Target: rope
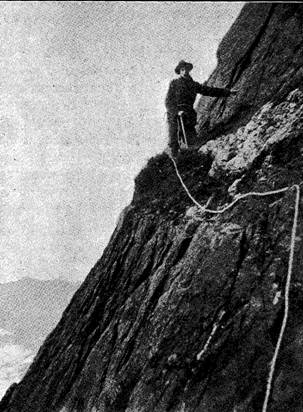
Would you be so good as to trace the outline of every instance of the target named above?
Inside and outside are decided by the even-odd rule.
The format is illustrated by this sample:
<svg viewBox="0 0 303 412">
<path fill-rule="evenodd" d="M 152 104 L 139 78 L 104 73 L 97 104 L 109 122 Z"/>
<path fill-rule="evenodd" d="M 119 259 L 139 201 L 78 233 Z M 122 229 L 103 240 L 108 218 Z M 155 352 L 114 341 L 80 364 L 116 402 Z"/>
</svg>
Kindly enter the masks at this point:
<svg viewBox="0 0 303 412">
<path fill-rule="evenodd" d="M 226 211 L 231 208 L 240 200 L 250 196 L 265 196 L 272 195 L 280 193 L 285 192 L 291 188 L 287 187 L 276 190 L 265 192 L 251 192 L 238 196 L 235 200 L 225 207 L 221 209 L 216 210 L 212 210 L 207 208 L 203 206 L 198 202 L 196 200 L 191 194 L 187 188 L 178 170 L 175 160 L 170 156 L 171 159 L 174 165 L 176 173 L 179 179 L 181 184 L 186 192 L 188 196 L 197 207 L 204 212 L 210 213 L 213 214 L 222 214 Z"/>
<path fill-rule="evenodd" d="M 216 210 L 207 209 L 199 204 L 190 193 L 185 184 L 179 172 L 175 161 L 173 157 L 169 156 L 173 162 L 176 172 L 181 184 L 189 197 L 197 207 L 204 212 L 216 214 L 221 214 L 223 213 L 232 207 L 240 200 L 249 196 L 266 196 L 286 192 L 287 190 L 296 189 L 295 209 L 292 229 L 290 247 L 290 251 L 288 265 L 288 271 L 284 295 L 285 297 L 285 302 L 284 315 L 278 339 L 271 363 L 269 375 L 267 382 L 266 393 L 263 405 L 262 412 L 266 412 L 272 385 L 272 383 L 276 362 L 287 323 L 289 308 L 289 295 L 292 271 L 293 267 L 294 253 L 298 220 L 300 196 L 300 185 L 296 184 L 290 187 L 286 187 L 276 190 L 265 192 L 250 192 L 239 196 L 231 203 L 222 209 Z M 201 357 L 205 351 L 217 327 L 212 332 L 205 346 L 198 356 Z"/>
<path fill-rule="evenodd" d="M 203 355 L 206 351 L 217 329 L 219 326 L 219 322 L 220 322 L 222 318 L 225 313 L 225 310 L 222 310 L 217 321 L 213 326 L 212 331 L 205 344 L 202 350 L 198 353 L 196 357 L 199 362 L 202 357 Z"/>
<path fill-rule="evenodd" d="M 295 210 L 292 230 L 291 239 L 291 244 L 289 258 L 288 268 L 288 272 L 285 290 L 285 304 L 284 315 L 282 324 L 279 336 L 275 350 L 274 355 L 271 362 L 270 371 L 267 384 L 266 394 L 262 410 L 262 412 L 266 412 L 269 398 L 271 390 L 272 382 L 275 369 L 276 362 L 281 344 L 286 326 L 288 317 L 289 307 L 289 294 L 291 278 L 293 265 L 295 244 L 298 218 L 299 208 L 300 194 L 300 190 L 299 185 L 292 186 L 296 189 L 296 193 Z"/>
</svg>

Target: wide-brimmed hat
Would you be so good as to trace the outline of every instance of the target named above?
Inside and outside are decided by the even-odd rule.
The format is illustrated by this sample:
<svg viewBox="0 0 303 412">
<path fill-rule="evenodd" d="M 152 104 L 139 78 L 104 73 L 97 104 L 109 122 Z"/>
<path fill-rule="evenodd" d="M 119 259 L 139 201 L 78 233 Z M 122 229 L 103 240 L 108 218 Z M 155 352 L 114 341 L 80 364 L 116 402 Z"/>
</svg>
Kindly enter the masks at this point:
<svg viewBox="0 0 303 412">
<path fill-rule="evenodd" d="M 186 62 L 183 60 L 181 60 L 178 64 L 175 69 L 176 74 L 180 74 L 181 67 L 182 68 L 187 68 L 190 72 L 193 68 L 193 65 L 191 63 L 187 62 Z"/>
</svg>

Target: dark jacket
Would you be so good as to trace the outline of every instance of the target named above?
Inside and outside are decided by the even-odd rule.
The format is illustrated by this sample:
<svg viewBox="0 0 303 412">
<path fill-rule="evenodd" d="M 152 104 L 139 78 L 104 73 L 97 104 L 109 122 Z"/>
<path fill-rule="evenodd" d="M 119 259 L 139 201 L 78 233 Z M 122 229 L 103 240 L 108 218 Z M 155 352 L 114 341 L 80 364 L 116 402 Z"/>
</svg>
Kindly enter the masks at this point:
<svg viewBox="0 0 303 412">
<path fill-rule="evenodd" d="M 210 87 L 207 86 L 194 81 L 191 76 L 185 77 L 180 77 L 171 81 L 169 87 L 165 101 L 165 105 L 169 114 L 176 114 L 180 111 L 190 112 L 194 111 L 193 107 L 197 94 L 216 97 L 226 97 L 230 95 L 230 91 L 229 89 Z"/>
</svg>

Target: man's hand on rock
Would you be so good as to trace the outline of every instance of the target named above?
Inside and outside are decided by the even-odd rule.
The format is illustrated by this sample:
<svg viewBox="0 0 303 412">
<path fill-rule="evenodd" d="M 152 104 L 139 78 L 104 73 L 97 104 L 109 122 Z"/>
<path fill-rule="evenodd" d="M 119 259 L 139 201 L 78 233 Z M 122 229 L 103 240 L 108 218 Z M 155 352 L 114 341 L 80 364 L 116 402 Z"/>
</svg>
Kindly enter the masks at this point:
<svg viewBox="0 0 303 412">
<path fill-rule="evenodd" d="M 237 89 L 231 89 L 230 92 L 231 95 L 234 95 L 238 93 L 240 91 Z"/>
<path fill-rule="evenodd" d="M 185 111 L 179 111 L 178 114 L 180 116 L 182 116 L 184 112 Z"/>
</svg>

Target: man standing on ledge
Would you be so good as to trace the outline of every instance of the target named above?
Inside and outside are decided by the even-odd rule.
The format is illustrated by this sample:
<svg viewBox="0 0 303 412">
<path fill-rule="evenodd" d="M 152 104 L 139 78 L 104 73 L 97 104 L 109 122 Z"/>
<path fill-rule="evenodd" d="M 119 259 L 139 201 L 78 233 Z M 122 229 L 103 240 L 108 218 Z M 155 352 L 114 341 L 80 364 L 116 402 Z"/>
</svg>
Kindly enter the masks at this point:
<svg viewBox="0 0 303 412">
<path fill-rule="evenodd" d="M 177 155 L 179 148 L 178 136 L 184 135 L 183 131 L 185 131 L 185 136 L 188 146 L 195 146 L 197 139 L 197 135 L 195 127 L 197 122 L 197 114 L 193 107 L 197 94 L 218 97 L 226 97 L 236 93 L 236 91 L 224 88 L 209 87 L 194 81 L 189 73 L 193 68 L 193 64 L 181 60 L 175 69 L 176 74 L 178 74 L 179 78 L 172 80 L 169 87 L 165 101 L 165 105 L 167 110 L 168 129 L 169 137 L 169 145 L 173 158 Z"/>
</svg>

